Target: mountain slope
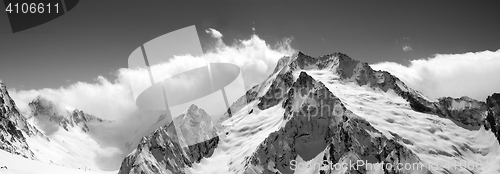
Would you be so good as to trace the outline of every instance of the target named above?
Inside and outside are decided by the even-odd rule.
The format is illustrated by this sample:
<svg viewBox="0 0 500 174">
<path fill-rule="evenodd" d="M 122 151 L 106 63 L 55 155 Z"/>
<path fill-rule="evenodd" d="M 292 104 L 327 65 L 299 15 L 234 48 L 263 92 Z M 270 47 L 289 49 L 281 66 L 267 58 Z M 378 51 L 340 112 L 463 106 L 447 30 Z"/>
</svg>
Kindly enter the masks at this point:
<svg viewBox="0 0 500 174">
<path fill-rule="evenodd" d="M 26 137 L 36 135 L 42 135 L 37 129 L 33 127 L 27 122 L 26 118 L 21 115 L 16 107 L 15 103 L 9 95 L 5 85 L 2 83 L 0 83 L 0 143 L 1 141 L 0 149 L 4 150 L 11 153 L 25 157 L 25 158 L 36 159 L 35 155 L 34 155 L 26 141 Z"/>
<path fill-rule="evenodd" d="M 180 115 L 174 119 L 174 124 L 178 135 L 178 139 L 181 146 L 185 147 L 209 140 L 217 136 L 217 131 L 211 118 L 204 110 L 199 108 L 195 105 L 191 105 L 186 112 Z"/>
<path fill-rule="evenodd" d="M 56 109 L 55 105 L 49 101 L 40 97 L 36 98 L 30 105 L 32 115 L 24 116 L 20 114 L 14 102 L 9 95 L 5 85 L 0 84 L 0 135 L 1 149 L 27 158 L 43 162 L 47 164 L 55 164 L 60 166 L 93 170 L 98 170 L 98 164 L 96 163 L 98 155 L 110 156 L 119 153 L 119 149 L 104 146 L 90 134 L 90 130 L 99 124 L 104 124 L 109 122 L 77 110 L 62 112 Z"/>
<path fill-rule="evenodd" d="M 13 155 L 8 153 L 4 151 L 0 151 L 0 166 L 3 167 L 5 166 L 7 168 L 0 168 L 0 173 L 3 174 L 44 174 L 48 173 L 53 174 L 113 174 L 117 172 L 107 172 L 81 169 L 67 168 L 55 165 L 52 165 L 38 161 L 34 160 L 27 159 L 17 155 Z"/>
<path fill-rule="evenodd" d="M 183 172 L 184 168 L 190 166 L 194 163 L 199 162 L 202 158 L 210 156 L 218 143 L 219 138 L 216 134 L 216 130 L 210 117 L 204 110 L 192 104 L 185 113 L 175 118 L 174 121 L 159 128 L 150 135 L 143 138 L 136 149 L 124 159 L 119 171 L 120 174 L 131 173 L 154 173 L 159 174 L 178 173 Z"/>
</svg>

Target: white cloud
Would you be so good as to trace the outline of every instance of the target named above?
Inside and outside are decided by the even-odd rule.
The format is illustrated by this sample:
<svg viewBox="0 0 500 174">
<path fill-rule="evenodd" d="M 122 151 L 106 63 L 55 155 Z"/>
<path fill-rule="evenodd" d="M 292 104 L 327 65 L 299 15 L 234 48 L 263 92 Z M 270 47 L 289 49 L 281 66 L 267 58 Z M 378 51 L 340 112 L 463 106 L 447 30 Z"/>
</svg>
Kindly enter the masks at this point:
<svg viewBox="0 0 500 174">
<path fill-rule="evenodd" d="M 209 34 L 214 38 L 222 38 L 223 36 L 218 30 L 211 28 L 209 28 L 204 31 Z"/>
<path fill-rule="evenodd" d="M 240 67 L 241 73 L 247 89 L 256 84 L 261 82 L 271 74 L 279 58 L 284 56 L 293 54 L 295 51 L 290 45 L 293 38 L 285 38 L 273 46 L 270 45 L 256 35 L 252 35 L 250 39 L 246 40 L 237 40 L 235 44 L 231 45 L 227 45 L 221 42 L 212 50 L 201 56 L 184 55 L 175 57 L 162 64 L 153 65 L 150 70 L 154 72 L 153 77 L 155 79 L 164 79 L 185 71 L 200 67 L 205 66 L 207 62 L 220 62 L 231 63 Z M 123 81 L 130 81 L 129 84 L 132 83 L 136 86 L 134 90 L 134 95 L 137 95 L 145 89 L 149 87 L 150 81 L 147 70 L 138 68 L 139 69 L 120 69 L 118 74 Z"/>
<path fill-rule="evenodd" d="M 130 83 L 137 84 L 145 89 L 150 86 L 150 80 L 146 69 L 133 69 L 123 68 L 117 71 L 117 79 L 111 81 L 102 77 L 96 77 L 96 83 L 78 82 L 68 86 L 57 89 L 45 89 L 21 91 L 14 89 L 10 89 L 11 94 L 20 109 L 25 112 L 29 112 L 28 103 L 32 101 L 36 96 L 41 95 L 52 101 L 62 108 L 76 108 L 105 119 L 119 120 L 128 118 L 137 108 L 134 101 L 130 87 Z M 214 49 L 203 55 L 198 57 L 189 55 L 176 56 L 165 63 L 156 65 L 151 67 L 153 71 L 157 71 L 161 76 L 153 77 L 156 79 L 164 79 L 181 72 L 206 65 L 207 62 L 221 62 L 232 63 L 240 67 L 245 85 L 247 89 L 253 85 L 261 82 L 271 73 L 278 59 L 286 55 L 292 55 L 295 51 L 290 46 L 291 39 L 287 38 L 273 46 L 267 43 L 256 35 L 252 35 L 248 40 L 238 40 L 235 44 L 231 45 L 220 44 Z M 219 33 L 214 31 L 212 28 L 213 33 Z"/>
<path fill-rule="evenodd" d="M 403 46 L 403 51 L 408 52 L 413 50 L 411 47 L 406 45 L 407 46 Z"/>
<path fill-rule="evenodd" d="M 493 51 L 472 52 L 460 54 L 437 54 L 433 57 L 425 59 L 414 60 L 410 61 L 410 65 L 406 66 L 392 62 L 382 62 L 370 66 L 375 69 L 387 71 L 401 79 L 409 86 L 419 91 L 432 98 L 436 98 L 448 96 L 455 97 L 468 96 L 475 99 L 484 101 L 488 95 L 496 92 L 500 92 L 500 81 L 498 76 L 500 73 L 500 50 Z"/>
</svg>

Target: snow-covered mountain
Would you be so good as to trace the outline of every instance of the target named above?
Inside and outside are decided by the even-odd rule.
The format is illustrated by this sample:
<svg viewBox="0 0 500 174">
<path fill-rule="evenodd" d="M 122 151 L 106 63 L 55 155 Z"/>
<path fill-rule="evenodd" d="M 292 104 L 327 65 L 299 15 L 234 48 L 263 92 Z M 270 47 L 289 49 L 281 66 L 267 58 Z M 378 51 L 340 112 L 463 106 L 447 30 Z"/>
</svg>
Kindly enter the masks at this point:
<svg viewBox="0 0 500 174">
<path fill-rule="evenodd" d="M 204 157 L 210 156 L 213 152 L 213 149 L 218 145 L 219 137 L 215 135 L 217 131 L 210 117 L 203 109 L 199 108 L 195 105 L 191 105 L 186 112 L 174 118 L 174 121 L 159 128 L 150 135 L 143 138 L 137 148 L 128 156 L 123 160 L 119 173 L 139 173 L 143 172 L 148 173 L 167 173 L 171 172 L 176 173 L 182 172 L 183 168 L 191 166 L 194 163 L 198 162 Z"/>
<path fill-rule="evenodd" d="M 175 129 L 171 126 L 164 126 L 142 140 L 141 145 L 123 161 L 120 173 L 196 173 L 209 174 L 232 173 L 284 173 L 429 173 L 439 174 L 456 173 L 481 173 L 485 174 L 500 173 L 499 119 L 499 94 L 495 94 L 488 98 L 486 103 L 465 97 L 459 98 L 441 98 L 437 100 L 430 100 L 419 92 L 408 87 L 398 78 L 385 71 L 375 71 L 366 63 L 355 60 L 342 53 L 336 53 L 319 57 L 310 57 L 300 52 L 292 56 L 285 57 L 278 61 L 277 67 L 267 80 L 247 91 L 246 95 L 234 103 L 219 123 L 223 133 L 216 137 L 217 141 L 204 142 L 203 147 L 209 151 L 182 150 L 175 140 Z M 203 158 L 199 160 L 189 160 L 194 153 Z"/>
<path fill-rule="evenodd" d="M 29 145 L 26 141 L 27 137 L 36 135 L 43 136 L 38 130 L 27 122 L 26 118 L 21 115 L 15 103 L 11 97 L 10 97 L 5 85 L 2 83 L 0 83 L 0 143 L 1 141 L 0 149 L 1 149 L 10 153 L 20 155 L 26 158 L 37 159 L 31 150 Z"/>
<path fill-rule="evenodd" d="M 433 100 L 405 85 L 403 81 L 387 72 L 374 70 L 366 63 L 355 60 L 342 53 L 337 53 L 313 58 L 300 52 L 279 60 L 273 73 L 263 82 L 247 91 L 245 95 L 232 104 L 227 113 L 220 120 L 214 120 L 202 109 L 194 105 L 188 108 L 185 113 L 170 120 L 161 112 L 140 111 L 139 117 L 118 123 L 101 119 L 79 110 L 60 108 L 41 96 L 32 101 L 29 105 L 31 110 L 28 115 L 22 115 L 9 95 L 4 84 L 0 84 L 0 135 L 1 149 L 9 153 L 42 162 L 32 164 L 45 167 L 49 170 L 83 172 L 90 170 L 99 173 L 99 169 L 114 164 L 113 159 L 124 157 L 123 151 L 130 152 L 121 163 L 119 173 L 187 173 L 215 174 L 228 173 L 241 174 L 280 173 L 284 174 L 295 173 L 431 173 L 435 174 L 462 173 L 487 174 L 500 173 L 500 94 L 493 94 L 483 102 L 466 97 L 456 98 L 445 97 Z M 11 158 L 14 160 L 0 160 L 4 164 L 19 166 L 11 162 L 24 160 Z M 0 153 L 0 159 L 9 159 L 7 153 Z M 43 164 L 55 164 L 60 167 L 53 167 Z M 10 171 L 23 171 L 19 167 Z"/>
<path fill-rule="evenodd" d="M 174 123 L 178 136 L 178 140 L 180 145 L 184 148 L 198 143 L 199 142 L 203 142 L 211 139 L 217 136 L 217 130 L 210 116 L 202 109 L 193 104 L 188 108 L 186 112 L 174 118 Z"/>
<path fill-rule="evenodd" d="M 50 101 L 38 95 L 29 105 L 30 109 L 35 120 L 41 124 L 38 125 L 45 125 L 46 129 L 50 129 L 51 127 L 55 129 L 62 128 L 68 132 L 70 127 L 79 127 L 84 132 L 88 132 L 89 128 L 88 124 L 99 123 L 104 121 L 104 120 L 75 109 L 72 111 L 59 111 L 54 104 Z M 51 134 L 52 130 L 45 130 L 45 134 Z M 62 112 L 62 114 L 59 113 Z"/>
</svg>

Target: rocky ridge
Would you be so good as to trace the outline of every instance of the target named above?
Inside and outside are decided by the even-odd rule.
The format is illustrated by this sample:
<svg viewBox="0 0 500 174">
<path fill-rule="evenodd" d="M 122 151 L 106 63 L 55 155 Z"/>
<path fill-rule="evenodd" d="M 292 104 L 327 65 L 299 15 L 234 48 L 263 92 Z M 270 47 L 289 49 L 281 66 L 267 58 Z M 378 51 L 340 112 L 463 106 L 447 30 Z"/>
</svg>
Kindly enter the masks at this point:
<svg viewBox="0 0 500 174">
<path fill-rule="evenodd" d="M 492 131 L 495 135 L 497 138 L 498 142 L 500 142 L 500 93 L 496 93 L 488 97 L 486 101 L 488 109 L 488 114 L 486 120 L 486 127 Z"/>
<path fill-rule="evenodd" d="M 89 131 L 89 123 L 95 123 L 104 122 L 105 120 L 85 113 L 75 108 L 73 111 L 62 111 L 63 113 L 57 109 L 54 103 L 40 96 L 38 96 L 31 102 L 29 104 L 33 117 L 39 120 L 47 120 L 50 122 L 59 126 L 68 132 L 69 127 L 79 127 L 82 131 L 87 132 Z"/>
<path fill-rule="evenodd" d="M 465 128 L 473 130 L 478 130 L 484 123 L 488 110 L 485 102 L 475 100 L 468 97 L 455 98 L 447 97 L 440 98 L 436 101 L 432 101 L 419 92 L 408 87 L 398 78 L 385 71 L 378 71 L 374 70 L 366 63 L 355 60 L 342 53 L 336 53 L 315 58 L 311 57 L 300 52 L 294 56 L 281 58 L 289 61 L 281 64 L 283 70 L 288 70 L 287 66 L 293 71 L 297 70 L 320 69 L 328 69 L 340 75 L 341 80 L 347 82 L 354 82 L 361 86 L 365 85 L 385 91 L 391 90 L 409 102 L 412 109 L 419 112 L 435 114 L 448 119 L 452 120 Z M 275 70 L 279 69 L 278 66 Z"/>
<path fill-rule="evenodd" d="M 175 118 L 174 121 L 159 128 L 150 135 L 143 138 L 135 150 L 124 159 L 119 171 L 120 174 L 131 173 L 156 173 L 160 174 L 177 173 L 184 173 L 183 168 L 190 167 L 193 163 L 197 163 L 203 158 L 211 156 L 219 141 L 219 137 L 216 135 L 217 131 L 209 115 L 203 109 L 199 108 L 195 105 L 191 105 L 185 113 Z"/>
<path fill-rule="evenodd" d="M 402 140 L 393 140 L 387 138 L 374 128 L 368 122 L 354 114 L 345 108 L 340 100 L 333 95 L 321 82 L 318 82 L 304 72 L 301 72 L 298 78 L 284 98 L 283 106 L 286 111 L 284 117 L 289 119 L 285 126 L 278 131 L 270 134 L 253 155 L 248 160 L 247 173 L 251 173 L 257 171 L 256 173 L 275 173 L 278 171 L 285 174 L 289 174 L 294 173 L 291 164 L 299 156 L 304 160 L 310 160 L 320 153 L 323 153 L 323 160 L 331 161 L 334 164 L 341 162 L 342 163 L 355 162 L 359 160 L 367 161 L 371 163 L 420 163 L 420 159 L 402 144 Z M 355 166 L 347 170 L 354 173 L 358 172 L 362 173 L 366 173 L 367 169 L 362 166 Z M 319 171 L 323 173 L 329 173 L 334 171 L 332 169 L 325 168 Z M 384 169 L 388 172 L 399 173 L 404 173 L 393 169 Z M 427 171 L 424 167 L 422 170 Z"/>
<path fill-rule="evenodd" d="M 30 125 L 27 121 L 25 117 L 20 114 L 19 111 L 12 98 L 10 97 L 5 85 L 2 83 L 0 83 L 0 143 L 1 141 L 0 149 L 4 150 L 10 153 L 22 156 L 26 158 L 32 159 L 36 159 L 35 155 L 34 155 L 26 141 L 26 136 L 33 136 L 38 135 L 43 136 L 43 134 L 34 127 Z"/>
</svg>

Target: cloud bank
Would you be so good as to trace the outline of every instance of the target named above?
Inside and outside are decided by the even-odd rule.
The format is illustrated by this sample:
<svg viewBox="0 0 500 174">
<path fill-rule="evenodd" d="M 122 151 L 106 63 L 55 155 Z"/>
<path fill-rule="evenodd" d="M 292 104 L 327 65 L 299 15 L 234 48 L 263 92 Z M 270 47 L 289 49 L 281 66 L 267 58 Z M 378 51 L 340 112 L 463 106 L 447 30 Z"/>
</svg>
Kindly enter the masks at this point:
<svg viewBox="0 0 500 174">
<path fill-rule="evenodd" d="M 460 54 L 437 54 L 433 57 L 425 59 L 412 60 L 408 66 L 392 62 L 384 62 L 371 65 L 372 69 L 387 71 L 401 79 L 409 86 L 423 93 L 431 98 L 436 98 L 449 96 L 454 97 L 468 96 L 475 99 L 483 101 L 490 95 L 496 92 L 500 92 L 500 82 L 499 78 L 500 72 L 500 50 L 494 51 L 471 52 Z"/>
</svg>

